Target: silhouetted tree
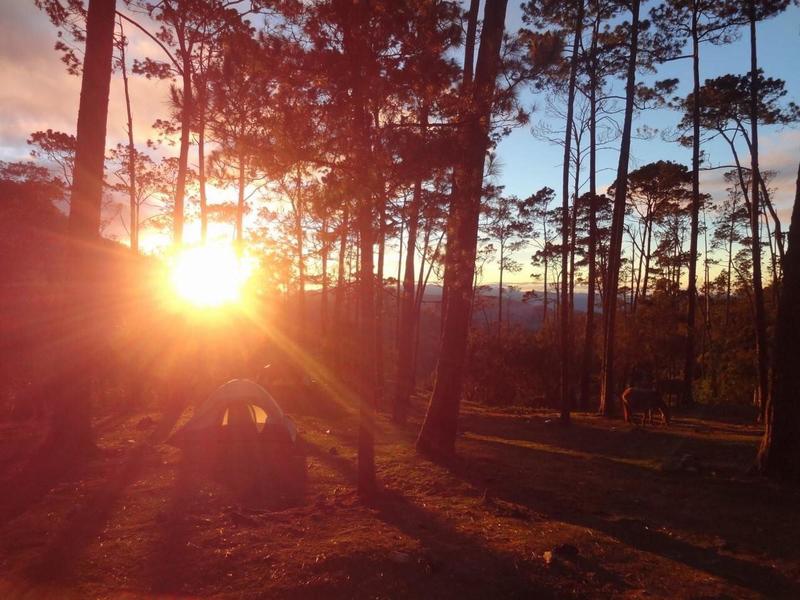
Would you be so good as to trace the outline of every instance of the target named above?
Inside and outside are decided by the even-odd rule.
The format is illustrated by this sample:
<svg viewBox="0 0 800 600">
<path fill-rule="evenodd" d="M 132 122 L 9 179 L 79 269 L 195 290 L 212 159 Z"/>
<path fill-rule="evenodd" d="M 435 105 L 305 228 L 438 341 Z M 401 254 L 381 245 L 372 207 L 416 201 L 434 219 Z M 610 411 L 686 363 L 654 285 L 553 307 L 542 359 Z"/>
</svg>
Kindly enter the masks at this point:
<svg viewBox="0 0 800 600">
<path fill-rule="evenodd" d="M 484 160 L 489 144 L 489 131 L 495 100 L 496 80 L 500 67 L 500 56 L 505 22 L 506 0 L 486 3 L 474 81 L 463 90 L 464 100 L 468 105 L 461 115 L 462 124 L 453 184 L 455 197 L 460 196 L 459 208 L 448 226 L 446 261 L 447 304 L 445 308 L 441 349 L 436 375 L 436 381 L 428 410 L 417 441 L 417 449 L 436 455 L 450 455 L 454 449 L 462 387 L 463 368 L 471 309 L 472 290 L 482 189 Z"/>
<path fill-rule="evenodd" d="M 530 222 L 524 218 L 526 211 L 526 201 L 522 201 L 513 196 L 504 196 L 501 188 L 489 197 L 484 207 L 485 219 L 483 230 L 489 240 L 497 240 L 499 274 L 498 295 L 498 322 L 497 327 L 498 335 L 502 332 L 503 312 L 503 281 L 505 272 L 518 272 L 522 266 L 513 258 L 513 254 L 523 247 L 532 228 Z"/>
<path fill-rule="evenodd" d="M 733 24 L 730 15 L 730 11 L 725 3 L 705 0 L 669 0 L 664 4 L 660 5 L 652 10 L 653 19 L 661 29 L 663 35 L 675 39 L 687 39 L 691 45 L 690 56 L 692 60 L 693 86 L 693 98 L 697 99 L 700 86 L 700 44 L 704 42 L 725 43 L 730 41 Z M 697 279 L 696 275 L 698 251 L 699 217 L 701 201 L 699 176 L 701 155 L 700 150 L 700 106 L 694 103 L 691 107 L 692 123 L 692 183 L 690 252 L 688 280 L 687 329 L 684 374 L 684 401 L 692 402 L 692 385 L 695 361 L 695 323 L 697 296 Z M 675 56 L 668 56 L 667 60 L 673 60 Z"/>
<path fill-rule="evenodd" d="M 604 324 L 603 357 L 601 380 L 600 412 L 605 415 L 610 414 L 615 391 L 614 354 L 615 348 L 615 332 L 620 270 L 622 257 L 622 241 L 627 190 L 627 180 L 632 129 L 632 123 L 636 86 L 636 73 L 638 57 L 640 23 L 639 23 L 640 0 L 631 0 L 629 5 L 630 11 L 630 27 L 627 42 L 628 48 L 624 120 L 615 188 L 613 213 L 608 254 L 608 268 L 604 290 Z"/>
<path fill-rule="evenodd" d="M 74 135 L 48 129 L 44 131 L 35 131 L 26 142 L 33 147 L 30 153 L 32 157 L 53 163 L 58 169 L 67 187 L 71 187 L 73 178 L 76 144 L 76 139 Z"/>
<path fill-rule="evenodd" d="M 103 191 L 106 126 L 114 44 L 115 0 L 90 0 L 86 20 L 86 36 L 75 150 L 74 175 L 70 201 L 68 230 L 71 243 L 68 276 L 73 292 L 66 295 L 60 343 L 63 349 L 59 370 L 65 377 L 59 379 L 58 384 L 50 443 L 68 451 L 84 451 L 94 445 L 90 414 L 91 381 L 99 348 L 98 297 L 98 249 Z"/>
<path fill-rule="evenodd" d="M 758 468 L 769 476 L 797 481 L 800 480 L 800 402 L 800 371 L 797 367 L 797 357 L 800 352 L 800 165 L 796 183 L 796 192 L 789 233 L 788 251 L 786 257 L 782 287 L 775 326 L 775 334 L 770 395 L 767 401 L 765 420 L 766 427 L 757 459 Z"/>
</svg>

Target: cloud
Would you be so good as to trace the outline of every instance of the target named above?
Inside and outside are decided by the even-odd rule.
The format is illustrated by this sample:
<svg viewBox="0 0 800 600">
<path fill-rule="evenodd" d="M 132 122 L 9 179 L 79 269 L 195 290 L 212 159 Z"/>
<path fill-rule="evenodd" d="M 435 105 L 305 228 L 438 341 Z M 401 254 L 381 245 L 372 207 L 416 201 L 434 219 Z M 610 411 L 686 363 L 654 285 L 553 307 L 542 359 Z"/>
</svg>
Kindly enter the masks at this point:
<svg viewBox="0 0 800 600">
<path fill-rule="evenodd" d="M 80 77 L 68 75 L 53 46 L 56 40 L 56 31 L 43 12 L 36 9 L 32 2 L 0 2 L 0 71 L 3 75 L 3 84 L 0 88 L 0 114 L 4 114 L 0 126 L 0 160 L 18 160 L 27 156 L 29 151 L 26 141 L 31 132 L 49 128 L 69 132 L 75 132 L 80 92 Z M 136 141 L 142 145 L 155 134 L 150 127 L 156 118 L 169 116 L 168 82 L 147 80 L 138 76 L 131 76 L 130 84 Z M 109 102 L 108 147 L 125 140 L 127 135 L 124 96 L 121 75 L 116 72 L 112 80 Z M 153 57 L 159 57 L 160 50 L 141 33 L 127 31 L 131 38 L 130 46 L 137 56 L 149 51 Z"/>
<path fill-rule="evenodd" d="M 762 171 L 773 171 L 775 174 L 770 182 L 770 187 L 774 189 L 772 200 L 783 226 L 788 226 L 791 216 L 791 211 L 794 199 L 797 168 L 800 157 L 800 131 L 784 129 L 771 132 L 767 135 L 762 135 L 759 154 L 759 163 Z M 726 197 L 728 184 L 724 180 L 724 169 L 701 172 L 701 190 L 712 195 L 715 200 L 720 201 Z M 740 151 L 740 160 L 744 166 L 749 166 L 749 153 Z M 719 164 L 733 163 L 732 159 L 725 157 L 719 153 Z"/>
</svg>

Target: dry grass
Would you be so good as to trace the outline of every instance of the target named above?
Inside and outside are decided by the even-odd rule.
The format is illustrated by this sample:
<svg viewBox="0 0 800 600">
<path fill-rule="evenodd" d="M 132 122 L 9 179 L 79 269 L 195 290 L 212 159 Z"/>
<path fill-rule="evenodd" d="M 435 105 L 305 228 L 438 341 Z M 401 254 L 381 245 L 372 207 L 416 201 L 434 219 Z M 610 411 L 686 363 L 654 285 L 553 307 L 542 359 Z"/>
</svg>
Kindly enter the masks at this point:
<svg viewBox="0 0 800 600">
<path fill-rule="evenodd" d="M 580 413 L 566 429 L 549 412 L 465 407 L 457 461 L 437 465 L 413 453 L 413 438 L 424 406 L 417 400 L 415 419 L 402 431 L 381 419 L 377 452 L 382 494 L 368 506 L 358 500 L 354 487 L 356 419 L 347 411 L 319 411 L 307 405 L 287 406 L 301 429 L 307 474 L 301 494 L 287 495 L 278 490 L 256 503 L 216 474 L 191 466 L 182 451 L 162 442 L 180 416 L 152 414 L 156 428 L 138 430 L 139 414 L 98 421 L 102 453 L 80 467 L 61 465 L 55 456 L 42 461 L 31 454 L 37 438 L 34 428 L 6 425 L 0 433 L 0 464 L 4 497 L 0 503 L 0 596 L 5 598 L 276 597 L 340 598 L 461 597 L 642 597 L 685 598 L 800 597 L 799 492 L 746 476 L 760 433 L 750 425 L 678 415 L 674 427 L 642 429 Z"/>
</svg>

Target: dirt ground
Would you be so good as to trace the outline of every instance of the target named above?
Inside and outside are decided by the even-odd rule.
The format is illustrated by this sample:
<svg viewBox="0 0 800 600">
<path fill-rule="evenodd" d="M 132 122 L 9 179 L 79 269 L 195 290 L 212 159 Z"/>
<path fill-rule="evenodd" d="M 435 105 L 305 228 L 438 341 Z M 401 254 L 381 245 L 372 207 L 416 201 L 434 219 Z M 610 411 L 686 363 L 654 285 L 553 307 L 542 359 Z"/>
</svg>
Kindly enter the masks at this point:
<svg viewBox="0 0 800 600">
<path fill-rule="evenodd" d="M 424 404 L 419 398 L 409 427 L 399 430 L 382 417 L 377 434 L 378 475 L 383 491 L 371 506 L 358 501 L 354 487 L 356 419 L 353 411 L 289 403 L 287 410 L 298 424 L 305 472 L 300 484 L 282 489 L 280 481 L 257 499 L 214 471 L 192 462 L 184 451 L 165 443 L 170 431 L 191 413 L 175 411 L 102 416 L 96 423 L 101 452 L 80 466 L 67 465 L 57 457 L 38 458 L 34 452 L 40 436 L 34 425 L 0 425 L 0 592 L 1 598 L 407 598 L 612 597 L 635 598 L 800 598 L 800 492 L 746 474 L 761 434 L 752 424 L 678 414 L 672 426 L 643 428 L 578 412 L 569 428 L 558 425 L 555 413 L 539 410 L 498 410 L 466 404 L 463 411 L 457 461 L 436 465 L 412 451 Z M 248 473 L 233 464 L 230 472 Z"/>
</svg>

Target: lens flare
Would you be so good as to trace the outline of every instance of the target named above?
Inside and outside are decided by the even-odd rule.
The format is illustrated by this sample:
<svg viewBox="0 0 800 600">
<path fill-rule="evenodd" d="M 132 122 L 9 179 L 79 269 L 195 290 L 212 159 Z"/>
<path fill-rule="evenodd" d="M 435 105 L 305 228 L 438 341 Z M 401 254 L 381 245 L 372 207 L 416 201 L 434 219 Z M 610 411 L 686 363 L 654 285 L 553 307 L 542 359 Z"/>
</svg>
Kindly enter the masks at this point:
<svg viewBox="0 0 800 600">
<path fill-rule="evenodd" d="M 220 245 L 204 245 L 184 249 L 173 256 L 170 267 L 170 282 L 174 291 L 179 298 L 198 307 L 218 307 L 239 302 L 242 297 L 243 288 L 252 270 L 251 266 L 246 258 L 238 255 L 232 246 Z"/>
</svg>

